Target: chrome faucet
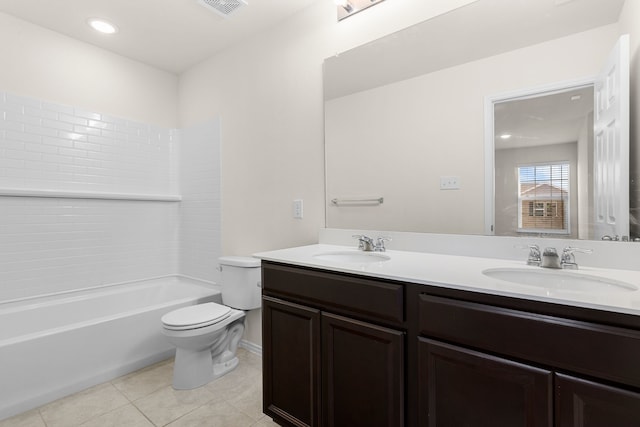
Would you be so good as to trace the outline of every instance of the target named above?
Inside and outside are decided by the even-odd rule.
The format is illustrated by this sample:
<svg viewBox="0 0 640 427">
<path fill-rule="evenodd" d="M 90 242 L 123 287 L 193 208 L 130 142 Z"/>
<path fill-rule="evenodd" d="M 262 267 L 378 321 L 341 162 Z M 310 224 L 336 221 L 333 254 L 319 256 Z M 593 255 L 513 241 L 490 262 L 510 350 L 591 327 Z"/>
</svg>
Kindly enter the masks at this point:
<svg viewBox="0 0 640 427">
<path fill-rule="evenodd" d="M 562 254 L 561 259 L 561 264 L 562 268 L 567 269 L 578 269 L 578 265 L 575 260 L 574 252 L 584 253 L 589 254 L 594 251 L 590 249 L 585 249 L 573 247 L 565 247 Z"/>
<path fill-rule="evenodd" d="M 551 247 L 544 248 L 542 255 L 540 266 L 546 268 L 553 268 L 557 269 L 561 268 L 566 269 L 578 269 L 578 265 L 576 262 L 574 254 L 575 252 L 584 253 L 592 253 L 592 249 L 584 249 L 569 246 L 564 248 L 561 257 L 555 248 Z"/>
<path fill-rule="evenodd" d="M 560 258 L 558 254 L 556 249 L 552 247 L 546 247 L 542 254 L 541 262 L 540 266 L 544 268 L 553 268 L 557 269 L 561 268 Z"/>
<path fill-rule="evenodd" d="M 351 237 L 358 239 L 359 244 L 358 245 L 358 249 L 364 251 L 373 251 L 374 243 L 373 244 L 373 239 L 365 235 L 354 235 Z"/>
<path fill-rule="evenodd" d="M 382 252 L 386 251 L 385 245 L 384 243 L 391 240 L 391 238 L 385 237 L 379 237 L 374 240 L 374 239 L 365 235 L 354 235 L 351 237 L 358 239 L 358 249 L 363 251 L 370 252 L 368 251 Z"/>
</svg>

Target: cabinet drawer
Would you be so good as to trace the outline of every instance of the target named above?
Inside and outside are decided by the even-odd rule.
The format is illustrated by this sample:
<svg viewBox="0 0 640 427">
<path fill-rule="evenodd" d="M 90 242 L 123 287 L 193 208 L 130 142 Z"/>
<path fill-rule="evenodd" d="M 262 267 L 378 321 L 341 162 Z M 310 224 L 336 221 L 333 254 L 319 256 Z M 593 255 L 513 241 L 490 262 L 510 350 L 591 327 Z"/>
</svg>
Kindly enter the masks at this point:
<svg viewBox="0 0 640 427">
<path fill-rule="evenodd" d="M 280 296 L 341 314 L 345 314 L 371 320 L 376 320 L 398 325 L 404 321 L 404 287 L 400 284 L 390 282 L 336 274 L 314 270 L 310 270 L 263 262 L 262 266 L 263 284 L 263 291 L 268 294 Z"/>
<path fill-rule="evenodd" d="M 559 368 L 640 388 L 640 331 L 496 307 L 422 294 L 419 299 L 419 328 L 420 334 L 471 347 L 545 365 Z"/>
</svg>

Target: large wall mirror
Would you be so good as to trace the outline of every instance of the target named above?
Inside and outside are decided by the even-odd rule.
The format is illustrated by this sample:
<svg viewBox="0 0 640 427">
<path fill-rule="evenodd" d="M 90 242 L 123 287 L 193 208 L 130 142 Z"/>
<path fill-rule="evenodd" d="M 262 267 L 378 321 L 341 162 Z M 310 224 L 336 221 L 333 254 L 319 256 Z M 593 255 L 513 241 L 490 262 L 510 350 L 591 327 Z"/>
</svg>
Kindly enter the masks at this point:
<svg viewBox="0 0 640 427">
<path fill-rule="evenodd" d="M 627 231 L 600 228 L 593 223 L 598 214 L 597 171 L 592 153 L 597 153 L 597 134 L 593 132 L 594 83 L 623 32 L 620 22 L 626 11 L 624 0 L 480 0 L 329 59 L 324 62 L 327 227 L 466 234 L 528 235 L 596 239 L 606 235 L 628 235 L 629 191 L 621 195 L 623 212 L 616 211 L 615 222 L 627 225 Z M 528 191 L 536 186 L 539 196 L 533 199 Z M 619 152 L 628 165 L 628 152 Z"/>
</svg>

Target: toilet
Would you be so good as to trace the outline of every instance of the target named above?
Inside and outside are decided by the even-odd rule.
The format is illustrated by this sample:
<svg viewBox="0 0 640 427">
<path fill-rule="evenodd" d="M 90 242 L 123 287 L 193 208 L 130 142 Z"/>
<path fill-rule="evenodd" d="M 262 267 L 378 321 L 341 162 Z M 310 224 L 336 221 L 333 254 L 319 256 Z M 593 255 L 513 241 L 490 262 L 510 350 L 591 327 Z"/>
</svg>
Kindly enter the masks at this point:
<svg viewBox="0 0 640 427">
<path fill-rule="evenodd" d="M 173 389 L 195 389 L 233 370 L 238 364 L 236 353 L 237 348 L 244 331 L 245 310 L 260 308 L 261 302 L 261 277 L 260 260 L 252 257 L 231 257 L 219 257 L 221 276 L 221 293 L 223 305 L 211 302 L 185 307 L 169 312 L 162 317 L 163 334 L 176 348 L 173 377 Z"/>
</svg>

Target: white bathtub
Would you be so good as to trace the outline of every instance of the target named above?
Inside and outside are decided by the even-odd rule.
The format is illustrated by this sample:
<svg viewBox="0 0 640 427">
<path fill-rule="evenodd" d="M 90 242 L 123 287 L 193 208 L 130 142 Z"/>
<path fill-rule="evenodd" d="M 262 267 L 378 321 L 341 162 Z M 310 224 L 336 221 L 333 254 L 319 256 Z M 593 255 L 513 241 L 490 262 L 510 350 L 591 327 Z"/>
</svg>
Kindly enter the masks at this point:
<svg viewBox="0 0 640 427">
<path fill-rule="evenodd" d="M 174 352 L 161 333 L 161 316 L 175 308 L 207 301 L 221 302 L 220 293 L 215 286 L 182 277 L 173 276 L 164 278 L 134 282 L 51 296 L 0 303 L 0 420 L 88 387 L 114 378 L 172 356 Z"/>
</svg>

